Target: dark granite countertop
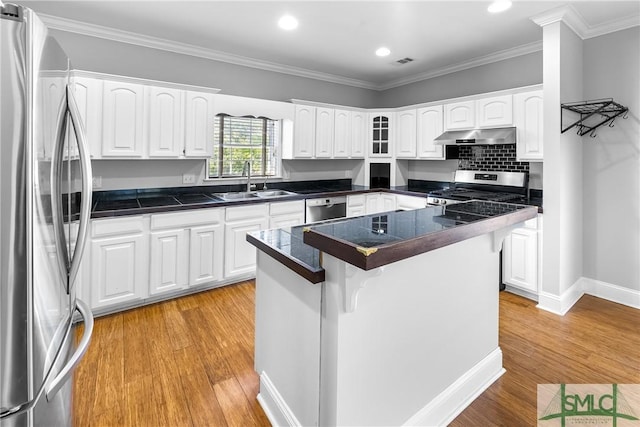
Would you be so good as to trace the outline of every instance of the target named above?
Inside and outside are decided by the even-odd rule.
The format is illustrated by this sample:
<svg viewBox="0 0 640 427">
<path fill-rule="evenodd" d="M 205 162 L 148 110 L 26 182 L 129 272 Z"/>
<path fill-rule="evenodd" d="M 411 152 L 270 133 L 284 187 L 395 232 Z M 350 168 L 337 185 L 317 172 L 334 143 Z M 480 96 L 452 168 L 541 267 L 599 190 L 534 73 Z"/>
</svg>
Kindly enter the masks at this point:
<svg viewBox="0 0 640 427">
<path fill-rule="evenodd" d="M 92 210 L 92 218 L 98 218 L 166 212 L 194 209 L 231 206 L 260 203 L 295 200 L 301 200 L 312 197 L 338 196 L 368 192 L 390 192 L 421 197 L 425 197 L 429 192 L 437 189 L 448 188 L 451 184 L 447 182 L 433 181 L 409 180 L 409 185 L 395 187 L 391 189 L 379 188 L 372 188 L 352 184 L 350 179 L 341 179 L 337 180 L 305 181 L 269 183 L 269 190 L 280 189 L 296 193 L 292 195 L 269 198 L 256 198 L 241 200 L 225 201 L 215 196 L 215 194 L 227 192 L 240 192 L 244 189 L 243 185 L 226 185 L 129 190 L 97 191 L 93 193 Z M 539 212 L 542 213 L 542 199 L 540 193 L 538 198 L 532 198 L 527 203 L 539 207 Z"/>
<path fill-rule="evenodd" d="M 303 242 L 364 270 L 372 269 L 451 244 L 500 229 L 536 217 L 538 209 L 532 206 L 483 201 L 470 201 L 447 206 L 436 206 L 408 211 L 397 211 L 352 218 L 325 224 L 312 225 L 304 228 Z"/>
</svg>

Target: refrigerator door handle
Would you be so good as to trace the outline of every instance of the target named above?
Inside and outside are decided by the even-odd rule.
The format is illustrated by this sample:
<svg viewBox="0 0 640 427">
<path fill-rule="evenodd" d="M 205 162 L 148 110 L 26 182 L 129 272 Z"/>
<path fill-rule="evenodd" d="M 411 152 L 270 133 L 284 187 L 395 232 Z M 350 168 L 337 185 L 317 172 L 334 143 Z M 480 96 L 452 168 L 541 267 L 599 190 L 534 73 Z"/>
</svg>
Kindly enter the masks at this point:
<svg viewBox="0 0 640 427">
<path fill-rule="evenodd" d="M 79 160 L 81 169 L 82 181 L 81 203 L 80 210 L 79 228 L 76 243 L 69 270 L 69 288 L 72 288 L 79 270 L 82 256 L 88 235 L 88 225 L 90 220 L 92 195 L 92 170 L 89 151 L 85 135 L 85 129 L 72 90 L 68 84 L 66 90 L 67 92 L 68 108 L 76 140 L 78 144 Z"/>
<path fill-rule="evenodd" d="M 68 252 L 64 230 L 64 215 L 61 198 L 62 190 L 62 181 L 64 154 L 64 142 L 67 131 L 67 114 L 68 108 L 66 100 L 63 100 L 59 109 L 57 121 L 58 126 L 55 139 L 55 144 L 52 151 L 51 170 L 51 198 L 52 220 L 53 229 L 57 254 L 58 268 L 61 279 L 66 285 L 65 289 L 68 295 L 69 291 L 68 273 L 69 261 Z"/>
<path fill-rule="evenodd" d="M 89 307 L 82 301 L 78 299 L 76 301 L 76 308 L 84 319 L 84 328 L 83 335 L 74 353 L 69 359 L 66 365 L 61 370 L 57 376 L 46 386 L 45 394 L 47 401 L 51 401 L 56 394 L 69 378 L 72 374 L 74 369 L 83 357 L 89 345 L 93 330 L 94 322 L 93 315 Z"/>
</svg>

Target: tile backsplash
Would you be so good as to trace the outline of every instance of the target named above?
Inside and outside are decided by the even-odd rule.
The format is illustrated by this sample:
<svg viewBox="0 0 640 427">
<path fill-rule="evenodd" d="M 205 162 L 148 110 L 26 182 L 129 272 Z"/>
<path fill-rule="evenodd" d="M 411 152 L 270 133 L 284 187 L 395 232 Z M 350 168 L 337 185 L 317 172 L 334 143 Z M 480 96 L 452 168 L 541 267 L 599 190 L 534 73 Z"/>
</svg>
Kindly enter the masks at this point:
<svg viewBox="0 0 640 427">
<path fill-rule="evenodd" d="M 463 170 L 476 170 L 497 171 L 520 172 L 529 172 L 529 162 L 520 162 L 516 160 L 516 144 L 501 144 L 498 145 L 459 146 L 459 152 L 458 169 Z"/>
</svg>

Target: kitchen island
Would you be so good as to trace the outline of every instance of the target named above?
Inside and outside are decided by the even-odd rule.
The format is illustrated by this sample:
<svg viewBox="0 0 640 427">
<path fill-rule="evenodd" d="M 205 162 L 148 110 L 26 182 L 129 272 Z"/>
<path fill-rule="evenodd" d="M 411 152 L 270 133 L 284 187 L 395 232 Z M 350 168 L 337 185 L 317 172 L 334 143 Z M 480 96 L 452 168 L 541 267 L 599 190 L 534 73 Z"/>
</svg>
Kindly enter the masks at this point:
<svg viewBox="0 0 640 427">
<path fill-rule="evenodd" d="M 498 340 L 498 306 L 499 252 L 503 238 L 517 225 L 537 215 L 537 208 L 520 205 L 473 201 L 455 205 L 384 213 L 287 229 L 262 231 L 249 234 L 246 239 L 258 247 L 258 266 L 256 280 L 256 321 L 255 368 L 260 376 L 259 401 L 274 425 L 443 425 L 449 422 L 504 372 Z"/>
</svg>

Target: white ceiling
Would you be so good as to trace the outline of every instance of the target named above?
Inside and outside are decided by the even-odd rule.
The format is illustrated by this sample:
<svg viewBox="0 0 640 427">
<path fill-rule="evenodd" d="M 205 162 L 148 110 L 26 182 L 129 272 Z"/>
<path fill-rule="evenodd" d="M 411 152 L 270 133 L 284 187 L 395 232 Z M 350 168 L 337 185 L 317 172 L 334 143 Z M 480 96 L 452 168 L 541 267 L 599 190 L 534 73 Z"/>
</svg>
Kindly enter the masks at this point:
<svg viewBox="0 0 640 427">
<path fill-rule="evenodd" d="M 640 24 L 640 1 L 514 1 L 511 10 L 498 14 L 487 13 L 488 1 L 189 1 L 18 1 L 42 15 L 46 23 L 55 28 L 179 51 L 260 68 L 277 70 L 375 89 L 384 89 L 463 68 L 541 49 L 542 29 L 530 19 L 552 9 L 569 5 L 576 12 L 588 34 L 595 35 Z M 293 14 L 301 22 L 296 30 L 287 33 L 277 27 L 278 18 L 285 13 Z M 375 57 L 374 50 L 383 45 L 391 49 L 391 56 L 384 58 Z M 400 66 L 394 61 L 410 56 L 416 61 Z"/>
</svg>

